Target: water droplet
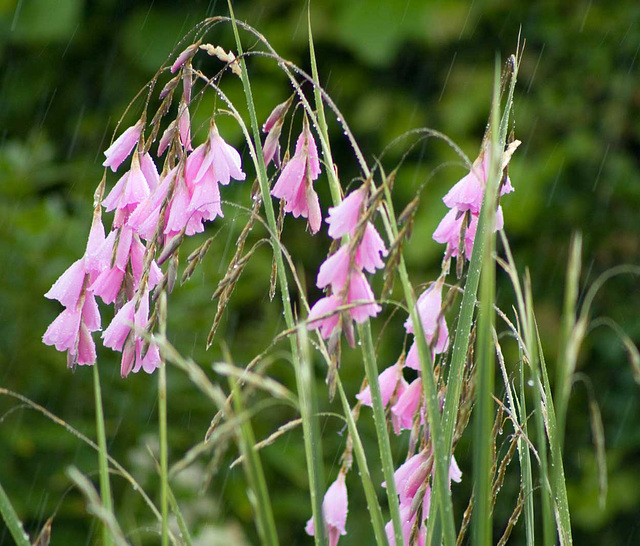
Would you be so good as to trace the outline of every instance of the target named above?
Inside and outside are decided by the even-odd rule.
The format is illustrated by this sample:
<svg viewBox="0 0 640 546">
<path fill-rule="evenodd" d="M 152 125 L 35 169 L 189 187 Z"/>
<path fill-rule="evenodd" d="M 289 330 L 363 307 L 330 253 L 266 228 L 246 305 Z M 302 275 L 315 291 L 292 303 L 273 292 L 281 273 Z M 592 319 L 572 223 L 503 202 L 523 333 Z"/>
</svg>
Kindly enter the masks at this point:
<svg viewBox="0 0 640 546">
<path fill-rule="evenodd" d="M 531 379 L 530 378 L 527 382 L 527 385 L 530 387 L 532 387 L 534 384 L 533 380 Z"/>
</svg>

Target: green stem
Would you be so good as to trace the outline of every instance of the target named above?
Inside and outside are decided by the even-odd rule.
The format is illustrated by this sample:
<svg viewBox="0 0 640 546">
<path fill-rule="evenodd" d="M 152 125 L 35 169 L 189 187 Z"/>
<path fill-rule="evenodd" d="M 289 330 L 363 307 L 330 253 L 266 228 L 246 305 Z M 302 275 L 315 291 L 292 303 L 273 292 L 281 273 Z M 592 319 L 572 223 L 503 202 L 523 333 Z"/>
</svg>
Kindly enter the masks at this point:
<svg viewBox="0 0 640 546">
<path fill-rule="evenodd" d="M 451 457 L 451 449 L 447 450 L 444 441 L 440 415 L 440 405 L 431 355 L 416 307 L 416 299 L 409 278 L 404 259 L 401 253 L 398 268 L 405 298 L 415 330 L 415 339 L 417 344 L 427 411 L 427 417 L 433 445 L 435 466 L 435 474 L 433 480 L 436 495 L 431 501 L 437 503 L 430 512 L 435 514 L 438 506 L 443 507 L 440 511 L 444 536 L 444 542 L 446 546 L 455 545 L 456 539 L 451 493 L 449 485 L 448 473 Z M 385 182 L 384 186 L 386 205 L 386 214 L 381 215 L 390 241 L 395 241 L 398 237 L 397 224 L 389 187 Z"/>
<path fill-rule="evenodd" d="M 262 544 L 270 546 L 278 546 L 278 540 L 274 517 L 262 465 L 255 446 L 256 441 L 249 417 L 240 424 L 239 436 L 241 452 L 244 456 L 244 466 L 252 493 L 249 498 L 257 518 L 257 525 Z M 241 392 L 234 378 L 229 377 L 229 383 L 234 394 L 233 402 L 236 415 L 240 415 L 244 412 Z"/>
<path fill-rule="evenodd" d="M 375 427 L 386 485 L 386 489 L 394 532 L 396 544 L 402 544 L 403 539 L 398 497 L 395 484 L 394 473 L 394 467 L 384 408 L 378 381 L 378 372 L 370 326 L 370 321 L 358 325 L 358 335 L 361 342 L 366 376 L 371 392 Z"/>
<path fill-rule="evenodd" d="M 162 546 L 168 546 L 168 519 L 169 515 L 168 504 L 168 451 L 167 428 L 167 399 L 166 376 L 166 364 L 163 359 L 161 362 L 158 377 L 158 396 L 159 418 L 160 454 L 161 499 L 162 529 Z"/>
<path fill-rule="evenodd" d="M 261 140 L 260 129 L 257 119 L 251 86 L 249 81 L 241 42 L 231 1 L 227 0 L 241 68 L 241 78 L 249 112 L 253 134 L 255 153 L 254 161 L 268 225 L 270 229 L 274 250 L 278 280 L 281 294 L 286 325 L 290 329 L 295 328 L 295 323 L 286 273 L 278 236 L 278 230 L 265 166 Z M 316 455 L 308 454 L 307 467 L 311 491 L 312 511 L 314 518 L 316 543 L 323 545 L 326 541 L 321 506 L 322 491 L 324 483 L 321 478 L 322 446 L 321 442 L 316 441 L 312 448 Z M 298 387 L 304 387 L 309 384 L 299 377 L 302 372 L 296 336 L 290 336 L 290 345 Z M 305 438 L 305 444 L 314 443 L 314 436 L 312 419 L 317 418 L 312 415 L 307 415 L 305 411 L 301 416 L 303 420 L 303 434 Z M 309 389 L 305 392 L 299 392 L 300 396 L 311 401 L 309 407 L 313 407 L 315 402 L 313 389 Z"/>
<path fill-rule="evenodd" d="M 364 491 L 376 541 L 377 546 L 386 546 L 388 542 L 384 527 L 383 517 L 374 486 L 369 471 L 366 456 L 348 400 L 338 372 L 336 372 L 336 383 L 351 438 L 360 476 Z"/>
<path fill-rule="evenodd" d="M 103 507 L 109 512 L 112 512 L 112 499 L 111 495 L 108 462 L 108 455 L 105 428 L 98 363 L 96 362 L 93 367 L 94 393 L 96 413 L 96 420 L 97 436 L 99 451 L 99 470 L 100 490 Z M 110 532 L 108 526 L 104 523 L 103 530 L 103 545 L 110 546 L 112 543 Z"/>
<path fill-rule="evenodd" d="M 29 538 L 23 528 L 22 524 L 17 515 L 14 508 L 1 484 L 0 485 L 0 511 L 9 531 L 17 546 L 30 546 Z"/>
</svg>

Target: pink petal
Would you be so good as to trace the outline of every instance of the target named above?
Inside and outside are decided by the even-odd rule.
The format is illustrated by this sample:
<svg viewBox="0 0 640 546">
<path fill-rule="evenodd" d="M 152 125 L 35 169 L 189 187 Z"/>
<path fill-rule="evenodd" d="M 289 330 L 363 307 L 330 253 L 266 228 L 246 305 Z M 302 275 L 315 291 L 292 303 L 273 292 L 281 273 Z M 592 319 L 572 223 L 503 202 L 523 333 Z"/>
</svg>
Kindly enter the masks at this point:
<svg viewBox="0 0 640 546">
<path fill-rule="evenodd" d="M 237 150 L 225 142 L 219 134 L 216 127 L 214 126 L 211 133 L 211 152 L 213 156 L 213 164 L 214 172 L 218 181 L 224 185 L 228 184 L 231 178 L 241 181 L 245 179 L 246 175 L 241 169 L 241 157 Z"/>
<path fill-rule="evenodd" d="M 414 419 L 421 403 L 422 391 L 422 382 L 420 378 L 417 378 L 411 383 L 393 407 L 391 411 L 400 418 L 402 428 L 407 429 L 411 429 L 413 424 Z"/>
<path fill-rule="evenodd" d="M 100 271 L 104 265 L 100 258 L 100 252 L 105 240 L 105 231 L 102 223 L 100 214 L 94 215 L 94 217 L 90 231 L 85 252 L 85 268 L 87 272 L 95 273 Z"/>
<path fill-rule="evenodd" d="M 305 158 L 294 156 L 285 166 L 279 176 L 271 192 L 274 197 L 291 201 L 295 199 L 301 184 L 303 184 L 306 165 Z"/>
<path fill-rule="evenodd" d="M 120 290 L 124 276 L 124 272 L 116 267 L 103 270 L 93 282 L 89 289 L 94 295 L 101 297 L 104 303 L 109 304 L 114 303 Z"/>
<path fill-rule="evenodd" d="M 362 206 L 365 194 L 363 186 L 359 189 L 354 191 L 345 198 L 339 205 L 328 209 L 329 217 L 325 220 L 329 225 L 329 236 L 335 239 L 340 238 L 347 234 L 352 235 L 358 223 L 359 218 L 362 211 Z"/>
<path fill-rule="evenodd" d="M 75 355 L 75 349 L 77 342 L 79 331 L 81 316 L 81 310 L 65 309 L 49 326 L 43 336 L 43 342 L 48 345 L 54 345 L 58 351 L 63 351 L 67 350 L 72 351 Z"/>
<path fill-rule="evenodd" d="M 378 380 L 383 406 L 387 406 L 402 379 L 402 370 L 396 363 L 379 374 Z M 371 391 L 369 385 L 364 390 L 355 397 L 367 406 L 372 406 Z"/>
<path fill-rule="evenodd" d="M 95 344 L 91 335 L 91 334 L 85 324 L 81 323 L 78 344 L 76 362 L 80 365 L 93 365 L 96 360 L 96 351 Z"/>
<path fill-rule="evenodd" d="M 331 285 L 334 293 L 338 293 L 342 288 L 346 281 L 349 269 L 350 260 L 349 249 L 348 245 L 343 245 L 339 250 L 326 259 L 320 267 L 317 280 L 317 284 L 318 288 L 324 288 Z"/>
<path fill-rule="evenodd" d="M 172 65 L 170 69 L 171 72 L 174 73 L 178 70 L 189 60 L 197 53 L 198 49 L 198 44 L 192 44 L 181 52 Z"/>
<path fill-rule="evenodd" d="M 144 125 L 141 119 L 134 125 L 125 130 L 119 138 L 104 152 L 106 159 L 103 164 L 104 167 L 110 167 L 114 173 L 120 165 L 130 154 L 140 137 Z"/>
<path fill-rule="evenodd" d="M 311 309 L 307 321 L 307 329 L 314 329 L 319 328 L 321 335 L 324 339 L 328 339 L 331 335 L 339 323 L 340 313 L 335 313 L 319 320 L 317 317 L 329 314 L 342 305 L 341 299 L 334 295 L 319 299 Z"/>
<path fill-rule="evenodd" d="M 449 472 L 449 479 L 457 483 L 460 483 L 462 479 L 462 473 L 460 469 L 454 456 L 452 454 Z"/>
<path fill-rule="evenodd" d="M 97 302 L 93 293 L 89 291 L 85 291 L 85 298 L 82 310 L 82 321 L 88 330 L 92 332 L 97 331 L 101 329 L 101 319 Z"/>
<path fill-rule="evenodd" d="M 311 232 L 313 234 L 317 233 L 321 227 L 322 217 L 318 197 L 311 184 L 306 187 L 306 196 L 308 215 L 308 221 Z"/>
<path fill-rule="evenodd" d="M 360 244 L 356 253 L 356 264 L 370 273 L 375 273 L 376 269 L 384 268 L 384 263 L 380 256 L 387 256 L 387 251 L 383 241 L 373 224 L 368 223 L 366 227 Z"/>
<path fill-rule="evenodd" d="M 70 266 L 58 279 L 44 296 L 49 299 L 57 299 L 64 307 L 75 309 L 81 293 L 85 278 L 85 272 L 84 259 L 79 259 Z"/>
<path fill-rule="evenodd" d="M 160 180 L 157 168 L 152 158 L 148 152 L 146 152 L 140 156 L 140 168 L 142 172 L 150 192 L 152 192 L 158 187 Z"/>
<path fill-rule="evenodd" d="M 350 310 L 350 314 L 355 321 L 360 323 L 364 322 L 370 317 L 376 316 L 382 309 L 375 301 L 374 295 L 365 277 L 362 273 L 352 274 L 349 289 L 349 295 L 348 299 L 349 303 L 362 300 L 370 301 L 371 303 L 356 306 Z"/>
<path fill-rule="evenodd" d="M 121 351 L 134 323 L 135 307 L 135 298 L 122 305 L 123 306 L 114 317 L 111 323 L 102 334 L 103 342 L 104 346 L 117 351 Z"/>
<path fill-rule="evenodd" d="M 338 476 L 337 480 L 330 486 L 325 495 L 322 506 L 323 510 L 323 515 L 327 524 L 329 529 L 334 528 L 338 530 L 341 535 L 346 535 L 345 529 L 348 510 L 347 488 L 346 487 L 344 474 L 341 472 Z"/>
<path fill-rule="evenodd" d="M 481 173 L 477 172 L 477 167 L 476 167 L 452 187 L 443 199 L 444 203 L 450 208 L 456 208 L 461 211 L 470 210 L 475 213 L 479 212 L 482 203 L 486 181 L 480 179 Z"/>
</svg>

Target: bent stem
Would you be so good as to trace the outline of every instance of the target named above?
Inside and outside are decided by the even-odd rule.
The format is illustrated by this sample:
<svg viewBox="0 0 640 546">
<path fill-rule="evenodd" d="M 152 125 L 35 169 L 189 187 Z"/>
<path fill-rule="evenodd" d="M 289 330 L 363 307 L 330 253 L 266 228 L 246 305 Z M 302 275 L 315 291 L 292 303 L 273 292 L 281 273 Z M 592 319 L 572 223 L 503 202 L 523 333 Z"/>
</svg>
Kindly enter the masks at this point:
<svg viewBox="0 0 640 546">
<path fill-rule="evenodd" d="M 112 512 L 112 500 L 110 486 L 108 462 L 108 457 L 104 419 L 98 363 L 96 361 L 93 367 L 94 395 L 95 400 L 97 436 L 99 451 L 99 470 L 100 490 L 103 507 L 107 512 Z M 113 544 L 108 525 L 104 523 L 103 530 L 103 542 L 105 546 L 110 546 Z"/>
</svg>

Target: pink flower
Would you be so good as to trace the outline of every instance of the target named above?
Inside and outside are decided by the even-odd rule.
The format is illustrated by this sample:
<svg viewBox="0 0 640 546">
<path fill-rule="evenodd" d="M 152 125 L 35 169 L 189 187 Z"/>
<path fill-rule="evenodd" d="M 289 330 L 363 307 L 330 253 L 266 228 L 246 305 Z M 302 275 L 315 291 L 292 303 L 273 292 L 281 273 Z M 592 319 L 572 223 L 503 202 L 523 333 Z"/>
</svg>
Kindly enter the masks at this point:
<svg viewBox="0 0 640 546">
<path fill-rule="evenodd" d="M 348 303 L 364 300 L 372 303 L 359 305 L 349 310 L 352 317 L 356 322 L 361 323 L 365 322 L 370 317 L 374 317 L 381 311 L 381 307 L 375 303 L 375 297 L 365 276 L 361 273 L 352 274 L 348 295 Z"/>
<path fill-rule="evenodd" d="M 331 285 L 333 292 L 336 293 L 340 291 L 345 284 L 349 270 L 350 260 L 349 249 L 348 245 L 342 245 L 339 250 L 327 258 L 320 267 L 317 279 L 317 284 L 318 288 L 323 288 Z"/>
<path fill-rule="evenodd" d="M 263 149 L 264 162 L 266 167 L 275 157 L 275 164 L 279 169 L 280 163 L 280 147 L 279 140 L 285 116 L 292 102 L 292 98 L 289 98 L 288 100 L 276 106 L 270 114 L 262 128 L 263 132 L 267 133 Z"/>
<path fill-rule="evenodd" d="M 148 290 L 140 299 L 138 309 L 136 310 L 136 298 L 134 297 L 123 306 L 114 317 L 111 323 L 105 330 L 102 335 L 104 346 L 123 353 L 121 365 L 121 377 L 126 377 L 131 371 L 135 373 L 141 369 L 149 373 L 159 366 L 160 360 L 159 352 L 156 344 L 151 342 L 147 351 L 146 355 L 142 356 L 144 341 L 140 333 L 147 327 L 149 307 Z"/>
<path fill-rule="evenodd" d="M 84 285 L 85 276 L 84 257 L 75 262 L 62 274 L 45 295 L 46 298 L 58 300 L 64 307 L 71 308 L 75 308 Z"/>
<path fill-rule="evenodd" d="M 129 155 L 140 138 L 144 125 L 143 121 L 141 120 L 134 125 L 125 130 L 122 134 L 104 153 L 106 158 L 103 164 L 104 167 L 110 167 L 114 173 L 120 165 Z"/>
<path fill-rule="evenodd" d="M 346 310 L 351 319 L 359 323 L 365 322 L 370 317 L 376 316 L 381 310 L 380 306 L 375 303 L 374 295 L 364 275 L 360 272 L 354 271 L 351 276 L 349 287 L 345 302 L 343 297 L 334 294 L 330 296 L 322 298 L 316 302 L 310 311 L 307 324 L 308 329 L 319 328 L 323 338 L 328 339 L 339 324 L 339 314 L 336 310 L 343 305 L 361 301 L 370 302 L 360 304 Z M 326 318 L 319 318 L 328 314 Z"/>
<path fill-rule="evenodd" d="M 186 103 L 182 102 L 179 108 L 179 111 L 177 119 L 178 125 L 178 132 L 180 139 L 182 145 L 186 151 L 192 151 L 191 138 L 191 126 L 189 109 Z"/>
<path fill-rule="evenodd" d="M 328 535 L 329 546 L 337 546 L 340 535 L 346 535 L 346 522 L 348 510 L 348 504 L 347 491 L 344 473 L 341 471 L 336 480 L 329 488 L 325 495 L 322 506 L 322 511 L 325 522 Z M 313 517 L 308 520 L 305 529 L 306 533 L 312 536 L 315 534 L 314 521 Z"/>
<path fill-rule="evenodd" d="M 361 188 L 350 193 L 339 205 L 328 209 L 328 217 L 326 221 L 329 225 L 329 236 L 336 240 L 346 235 L 353 235 L 361 215 L 363 203 L 365 195 L 365 189 L 363 185 Z"/>
<path fill-rule="evenodd" d="M 130 170 L 122 176 L 111 191 L 102 202 L 102 204 L 107 212 L 117 209 L 125 211 L 127 217 L 136 208 L 139 203 L 149 196 L 150 192 L 150 187 L 141 168 L 138 154 L 134 154 Z M 148 160 L 145 159 L 146 167 L 148 169 Z"/>
<path fill-rule="evenodd" d="M 307 329 L 320 329 L 320 334 L 324 339 L 328 339 L 332 334 L 339 323 L 340 315 L 336 310 L 343 305 L 341 298 L 335 295 L 331 295 L 318 300 L 311 309 L 309 313 L 307 324 Z"/>
<path fill-rule="evenodd" d="M 406 429 L 411 429 L 416 415 L 421 405 L 422 397 L 422 380 L 418 377 L 410 384 L 399 398 L 397 402 L 391 408 L 392 413 L 399 418 L 401 428 Z"/>
<path fill-rule="evenodd" d="M 197 53 L 199 45 L 197 44 L 192 44 L 181 52 L 169 70 L 174 74 L 179 69 Z"/>
<path fill-rule="evenodd" d="M 58 351 L 68 351 L 68 366 L 91 364 L 95 363 L 95 346 L 90 332 L 100 330 L 100 316 L 96 301 L 92 293 L 85 290 L 84 301 L 78 301 L 76 306 L 65 309 L 50 325 L 43 336 L 43 342 L 48 345 L 53 345 Z"/>
<path fill-rule="evenodd" d="M 356 253 L 356 264 L 370 273 L 375 273 L 375 270 L 385 267 L 381 257 L 387 256 L 387 250 L 382 239 L 373 225 L 369 222 L 366 226 L 362 239 Z"/>
<path fill-rule="evenodd" d="M 274 197 L 285 200 L 284 212 L 291 212 L 295 218 L 301 216 L 308 219 L 310 229 L 314 234 L 319 230 L 321 222 L 321 213 L 318 198 L 313 186 L 313 181 L 317 179 L 320 173 L 320 167 L 316 145 L 306 121 L 303 130 L 298 139 L 294 156 L 285 166 L 271 192 Z"/>
<path fill-rule="evenodd" d="M 383 406 L 387 406 L 395 394 L 396 398 L 400 398 L 408 386 L 402 374 L 402 367 L 397 363 L 389 367 L 379 374 L 378 380 Z M 370 386 L 368 386 L 355 396 L 363 405 L 372 406 L 372 402 Z"/>
<path fill-rule="evenodd" d="M 223 140 L 214 123 L 210 130 L 208 143 L 201 145 L 190 155 L 186 170 L 185 177 L 190 184 L 197 185 L 208 172 L 211 177 L 211 181 L 225 185 L 229 184 L 231 178 L 241 181 L 247 177 L 241 168 L 241 158 L 236 149 Z"/>
<path fill-rule="evenodd" d="M 416 521 L 417 513 L 411 513 L 411 506 L 403 506 L 400 511 L 400 516 L 402 524 L 402 532 L 404 545 L 409 545 L 412 530 Z M 394 530 L 392 521 L 389 521 L 384 528 L 389 542 L 389 546 L 396 546 Z M 425 546 L 426 542 L 426 527 L 421 523 L 418 533 L 417 540 L 412 546 Z"/>
<path fill-rule="evenodd" d="M 452 454 L 449 472 L 449 477 L 450 481 L 453 481 L 457 483 L 460 483 L 462 479 L 462 473 L 460 469 L 454 456 Z"/>
</svg>

